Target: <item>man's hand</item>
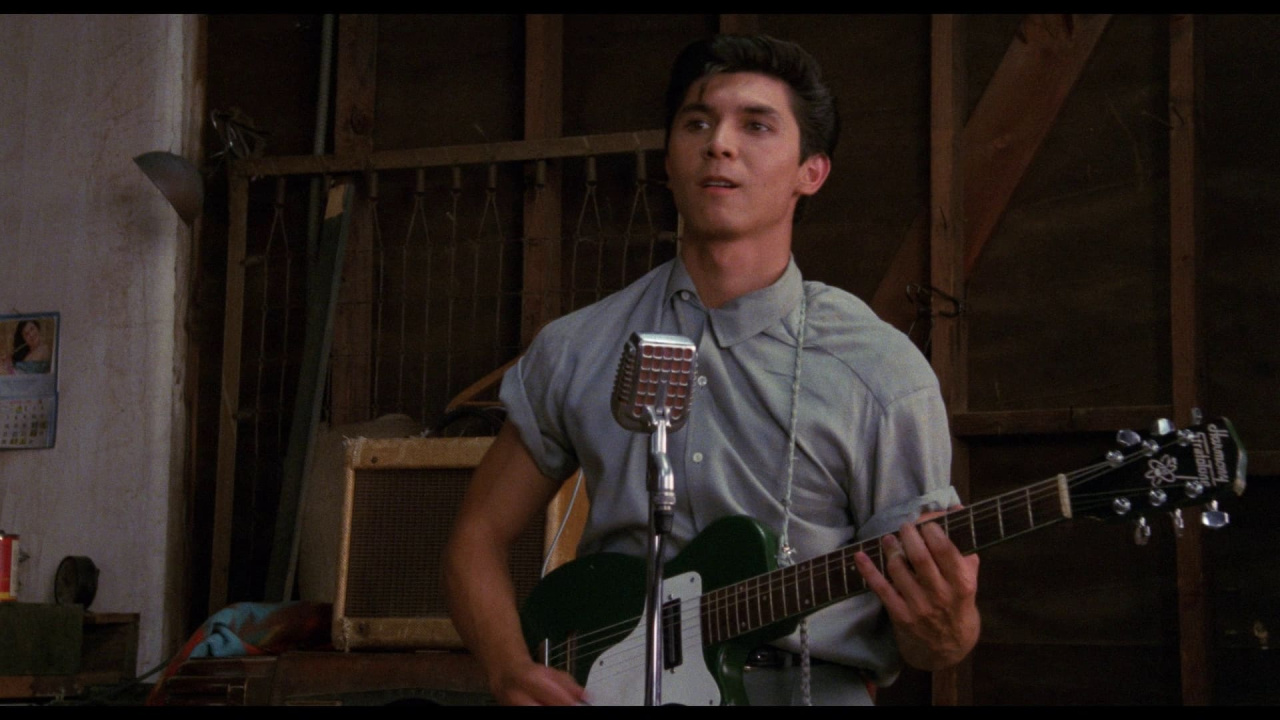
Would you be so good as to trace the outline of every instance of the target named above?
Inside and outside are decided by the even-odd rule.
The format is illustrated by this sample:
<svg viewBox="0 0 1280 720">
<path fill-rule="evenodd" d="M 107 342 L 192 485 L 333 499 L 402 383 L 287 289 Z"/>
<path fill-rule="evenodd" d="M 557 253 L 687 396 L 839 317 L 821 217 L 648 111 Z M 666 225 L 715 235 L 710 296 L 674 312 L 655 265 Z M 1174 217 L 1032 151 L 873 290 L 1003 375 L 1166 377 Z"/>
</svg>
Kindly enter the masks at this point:
<svg viewBox="0 0 1280 720">
<path fill-rule="evenodd" d="M 580 705 L 587 704 L 585 691 L 568 673 L 531 661 L 493 674 L 491 678 L 490 689 L 496 700 L 503 705 Z"/>
<path fill-rule="evenodd" d="M 942 669 L 959 663 L 976 644 L 980 631 L 980 617 L 976 604 L 979 559 L 977 555 L 964 556 L 937 523 L 927 522 L 923 525 L 903 524 L 897 536 L 890 534 L 881 538 L 881 548 L 885 558 L 886 578 L 865 552 L 855 554 L 855 564 L 871 590 L 879 596 L 893 624 L 900 651 L 905 661 L 916 668 L 930 671 Z M 924 518 L 937 517 L 943 513 L 932 513 Z"/>
</svg>

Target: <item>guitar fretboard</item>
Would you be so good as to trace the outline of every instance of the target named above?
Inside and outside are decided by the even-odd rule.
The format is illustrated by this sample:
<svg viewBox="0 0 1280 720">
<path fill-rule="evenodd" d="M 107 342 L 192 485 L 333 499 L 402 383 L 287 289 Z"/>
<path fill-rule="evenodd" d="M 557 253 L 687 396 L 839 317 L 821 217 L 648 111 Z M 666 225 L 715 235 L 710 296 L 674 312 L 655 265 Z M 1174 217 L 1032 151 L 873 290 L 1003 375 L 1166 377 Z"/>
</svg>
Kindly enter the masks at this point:
<svg viewBox="0 0 1280 720">
<path fill-rule="evenodd" d="M 885 572 L 886 559 L 881 551 L 879 538 L 872 538 L 817 557 L 708 592 L 701 599 L 701 621 L 704 644 L 716 644 L 779 622 L 811 613 L 825 606 L 868 590 L 868 586 L 854 564 L 855 553 L 864 552 Z M 949 512 L 932 520 L 941 526 L 954 544 L 966 555 L 1020 535 L 1071 517 L 1065 477 L 1059 476 Z"/>
</svg>

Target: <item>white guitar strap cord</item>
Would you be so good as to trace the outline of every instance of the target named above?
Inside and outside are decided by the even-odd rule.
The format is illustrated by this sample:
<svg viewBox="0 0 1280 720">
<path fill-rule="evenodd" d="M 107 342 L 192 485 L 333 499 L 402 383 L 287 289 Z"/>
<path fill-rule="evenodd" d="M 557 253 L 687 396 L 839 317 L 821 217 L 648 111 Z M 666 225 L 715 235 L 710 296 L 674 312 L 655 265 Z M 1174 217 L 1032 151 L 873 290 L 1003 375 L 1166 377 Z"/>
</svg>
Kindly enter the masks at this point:
<svg viewBox="0 0 1280 720">
<path fill-rule="evenodd" d="M 574 506 L 581 490 L 584 478 L 584 472 L 579 468 L 574 489 L 571 495 L 570 501 L 564 512 L 557 530 L 544 556 L 539 576 L 544 578 L 548 571 L 548 565 L 562 535 L 566 528 Z"/>
<path fill-rule="evenodd" d="M 788 532 L 791 515 L 791 493 L 793 481 L 801 381 L 801 361 L 805 337 L 807 314 L 807 293 L 802 283 L 802 291 L 799 310 L 799 323 L 792 390 L 787 471 L 785 491 L 783 502 L 784 516 L 779 541 L 777 561 L 780 566 L 793 564 L 795 551 L 789 542 Z M 803 706 L 811 706 L 811 668 L 808 635 L 807 619 L 802 619 L 799 626 L 801 642 L 801 685 Z"/>
</svg>

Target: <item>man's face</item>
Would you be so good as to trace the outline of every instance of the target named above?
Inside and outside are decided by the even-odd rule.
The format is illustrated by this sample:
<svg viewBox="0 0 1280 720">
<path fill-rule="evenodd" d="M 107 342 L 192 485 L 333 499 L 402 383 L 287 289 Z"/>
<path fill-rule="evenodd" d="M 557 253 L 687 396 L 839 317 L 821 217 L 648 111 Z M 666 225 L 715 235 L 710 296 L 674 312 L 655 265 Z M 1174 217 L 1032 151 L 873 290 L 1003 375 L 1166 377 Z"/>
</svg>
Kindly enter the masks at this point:
<svg viewBox="0 0 1280 720">
<path fill-rule="evenodd" d="M 685 235 L 692 239 L 722 240 L 780 233 L 789 239 L 795 203 L 799 196 L 814 194 L 825 179 L 829 163 L 824 155 L 816 155 L 800 163 L 800 131 L 791 107 L 789 89 L 782 80 L 758 73 L 724 73 L 707 76 L 692 85 L 672 123 L 666 161 L 669 186 L 685 223 Z"/>
</svg>

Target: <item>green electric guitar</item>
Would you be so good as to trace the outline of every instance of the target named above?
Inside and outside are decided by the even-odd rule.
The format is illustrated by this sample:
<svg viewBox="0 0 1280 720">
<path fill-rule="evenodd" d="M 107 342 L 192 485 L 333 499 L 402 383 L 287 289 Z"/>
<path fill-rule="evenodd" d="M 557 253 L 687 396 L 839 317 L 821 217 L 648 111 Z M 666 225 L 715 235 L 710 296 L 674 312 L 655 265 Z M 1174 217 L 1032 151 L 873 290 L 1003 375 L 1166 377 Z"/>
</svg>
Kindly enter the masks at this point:
<svg viewBox="0 0 1280 720">
<path fill-rule="evenodd" d="M 884 568 L 877 537 L 780 569 L 775 562 L 776 536 L 750 517 L 732 516 L 713 523 L 664 566 L 662 629 L 663 644 L 662 704 L 695 705 L 747 705 L 741 674 L 751 648 L 791 633 L 803 616 L 868 589 L 852 559 L 861 550 Z M 1094 464 L 974 504 L 934 519 L 965 555 L 1076 516 L 1109 519 L 1138 516 L 1137 539 L 1141 543 L 1149 533 L 1145 513 L 1172 511 L 1180 522 L 1183 506 L 1205 505 L 1200 521 L 1214 528 L 1228 522 L 1214 498 L 1227 487 L 1238 495 L 1244 491 L 1247 457 L 1231 423 L 1223 417 L 1187 429 L 1174 430 L 1163 420 L 1147 435 L 1125 430 L 1117 436 L 1121 446 Z M 525 639 L 537 658 L 572 674 L 588 691 L 595 705 L 644 705 L 646 697 L 646 559 L 613 553 L 600 553 L 573 560 L 545 576 L 525 602 L 521 615 Z"/>
</svg>

